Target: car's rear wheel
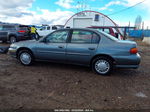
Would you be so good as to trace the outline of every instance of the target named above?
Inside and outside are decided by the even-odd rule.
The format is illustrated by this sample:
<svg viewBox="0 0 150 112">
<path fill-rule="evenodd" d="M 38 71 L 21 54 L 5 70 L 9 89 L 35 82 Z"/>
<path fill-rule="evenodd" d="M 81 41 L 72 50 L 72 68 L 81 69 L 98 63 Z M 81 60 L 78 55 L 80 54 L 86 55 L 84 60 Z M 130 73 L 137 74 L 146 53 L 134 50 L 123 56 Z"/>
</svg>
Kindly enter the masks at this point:
<svg viewBox="0 0 150 112">
<path fill-rule="evenodd" d="M 11 36 L 9 40 L 11 44 L 17 42 L 17 40 L 15 36 Z"/>
<path fill-rule="evenodd" d="M 19 52 L 18 58 L 21 63 L 22 64 L 26 66 L 28 66 L 32 64 L 33 62 L 33 57 L 32 53 L 28 50 L 23 50 Z"/>
<path fill-rule="evenodd" d="M 101 56 L 96 58 L 92 61 L 92 68 L 97 74 L 102 75 L 110 75 L 111 71 L 112 73 L 113 68 L 113 64 L 112 60 L 106 57 Z"/>
</svg>

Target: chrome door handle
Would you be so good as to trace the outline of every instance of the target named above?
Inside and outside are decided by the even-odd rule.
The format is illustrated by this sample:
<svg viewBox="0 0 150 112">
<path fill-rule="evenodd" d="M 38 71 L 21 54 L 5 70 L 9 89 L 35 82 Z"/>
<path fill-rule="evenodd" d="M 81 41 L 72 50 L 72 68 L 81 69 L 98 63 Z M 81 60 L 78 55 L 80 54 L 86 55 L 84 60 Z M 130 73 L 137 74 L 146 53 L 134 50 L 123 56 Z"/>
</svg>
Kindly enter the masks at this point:
<svg viewBox="0 0 150 112">
<path fill-rule="evenodd" d="M 95 50 L 95 48 L 87 48 L 90 50 Z"/>
</svg>

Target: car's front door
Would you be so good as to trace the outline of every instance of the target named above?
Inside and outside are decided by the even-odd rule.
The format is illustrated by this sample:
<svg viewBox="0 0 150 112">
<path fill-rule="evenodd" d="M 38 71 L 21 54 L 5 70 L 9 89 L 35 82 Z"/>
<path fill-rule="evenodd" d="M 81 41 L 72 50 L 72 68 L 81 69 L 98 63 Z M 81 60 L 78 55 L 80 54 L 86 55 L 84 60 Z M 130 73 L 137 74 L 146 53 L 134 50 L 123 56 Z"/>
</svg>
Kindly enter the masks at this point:
<svg viewBox="0 0 150 112">
<path fill-rule="evenodd" d="M 96 51 L 98 46 L 98 43 L 100 39 L 99 35 L 98 35 L 95 33 L 91 31 L 85 30 L 74 30 L 73 29 L 72 34 L 70 41 L 67 45 L 67 50 L 66 54 L 67 56 L 67 60 L 69 63 L 82 64 L 89 64 L 90 60 Z"/>
<path fill-rule="evenodd" d="M 39 45 L 35 47 L 36 53 L 35 55 L 37 59 L 46 60 L 53 61 L 57 61 L 62 62 L 60 61 L 65 61 L 66 57 L 65 52 L 66 54 L 66 42 L 69 32 L 70 31 L 64 30 L 59 30 L 61 31 L 56 31 L 52 33 L 45 38 L 45 42 L 39 42 Z"/>
</svg>

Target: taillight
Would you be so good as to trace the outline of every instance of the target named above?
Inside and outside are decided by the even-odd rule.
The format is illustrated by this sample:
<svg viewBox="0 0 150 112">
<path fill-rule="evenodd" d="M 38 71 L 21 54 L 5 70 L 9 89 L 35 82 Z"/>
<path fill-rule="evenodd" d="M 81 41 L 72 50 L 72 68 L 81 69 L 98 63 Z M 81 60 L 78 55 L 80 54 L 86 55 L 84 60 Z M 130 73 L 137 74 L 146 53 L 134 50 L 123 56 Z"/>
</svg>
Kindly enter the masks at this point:
<svg viewBox="0 0 150 112">
<path fill-rule="evenodd" d="M 25 33 L 27 31 L 23 30 L 20 30 L 17 32 L 21 33 Z"/>
<path fill-rule="evenodd" d="M 136 48 L 131 48 L 130 51 L 131 54 L 136 54 L 138 51 L 138 49 Z"/>
</svg>

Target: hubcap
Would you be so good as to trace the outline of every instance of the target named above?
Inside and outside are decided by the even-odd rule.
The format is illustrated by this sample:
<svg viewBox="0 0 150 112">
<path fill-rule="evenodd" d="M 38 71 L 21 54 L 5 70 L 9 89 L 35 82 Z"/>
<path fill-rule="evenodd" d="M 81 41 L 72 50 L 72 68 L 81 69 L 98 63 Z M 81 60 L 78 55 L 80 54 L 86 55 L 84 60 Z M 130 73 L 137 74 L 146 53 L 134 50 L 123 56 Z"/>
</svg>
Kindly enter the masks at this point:
<svg viewBox="0 0 150 112">
<path fill-rule="evenodd" d="M 21 62 L 26 65 L 30 64 L 31 60 L 31 58 L 30 54 L 29 54 L 25 52 L 21 54 L 20 57 Z"/>
<path fill-rule="evenodd" d="M 12 42 L 10 43 L 15 43 L 16 42 L 16 38 L 15 37 L 11 37 L 10 41 Z"/>
<path fill-rule="evenodd" d="M 108 61 L 104 60 L 98 60 L 95 64 L 95 68 L 98 73 L 104 74 L 108 72 L 110 68 L 110 65 Z"/>
</svg>

